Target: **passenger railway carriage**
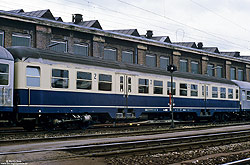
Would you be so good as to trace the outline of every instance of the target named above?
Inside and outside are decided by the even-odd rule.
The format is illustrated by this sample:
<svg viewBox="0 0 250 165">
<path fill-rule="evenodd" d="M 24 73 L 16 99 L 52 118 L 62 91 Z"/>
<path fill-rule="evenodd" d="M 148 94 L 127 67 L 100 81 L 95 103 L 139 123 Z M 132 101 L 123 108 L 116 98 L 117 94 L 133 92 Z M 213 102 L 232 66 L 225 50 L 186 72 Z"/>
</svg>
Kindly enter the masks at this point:
<svg viewBox="0 0 250 165">
<path fill-rule="evenodd" d="M 83 123 L 89 119 L 90 114 L 95 121 L 104 122 L 108 120 L 111 121 L 115 119 L 125 120 L 130 119 L 170 119 L 169 95 L 171 87 L 170 78 L 170 73 L 165 70 L 158 68 L 151 68 L 135 64 L 127 64 L 114 61 L 109 61 L 93 57 L 86 57 L 63 53 L 58 53 L 53 51 L 22 47 L 10 47 L 7 52 L 3 47 L 0 51 L 8 56 L 1 55 L 2 60 L 0 65 L 1 73 L 2 103 L 1 112 L 8 111 L 13 106 L 12 99 L 13 85 L 12 80 L 15 79 L 14 110 L 17 120 L 22 122 L 26 127 L 37 124 L 47 125 L 65 123 L 73 121 L 77 121 Z M 217 120 L 221 120 L 231 118 L 236 118 L 240 111 L 240 105 L 239 86 L 234 82 L 224 79 L 189 73 L 174 72 L 173 94 L 174 98 L 174 113 L 175 119 L 188 120 L 198 120 L 202 118 Z M 6 84 L 6 74 L 9 77 Z M 14 56 L 15 64 L 13 68 L 13 60 Z M 13 77 L 13 69 L 16 70 Z M 7 69 L 2 69 L 8 65 Z"/>
</svg>

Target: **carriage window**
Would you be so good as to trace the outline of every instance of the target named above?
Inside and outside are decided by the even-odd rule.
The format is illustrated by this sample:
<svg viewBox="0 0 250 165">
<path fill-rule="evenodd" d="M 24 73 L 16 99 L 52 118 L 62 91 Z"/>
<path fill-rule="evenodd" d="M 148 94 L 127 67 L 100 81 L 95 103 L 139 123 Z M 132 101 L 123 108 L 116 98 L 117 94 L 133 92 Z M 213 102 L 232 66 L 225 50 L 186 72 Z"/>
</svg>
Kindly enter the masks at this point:
<svg viewBox="0 0 250 165">
<path fill-rule="evenodd" d="M 139 79 L 139 93 L 149 93 L 149 80 L 147 79 Z"/>
<path fill-rule="evenodd" d="M 131 87 L 132 83 L 131 77 L 128 77 L 128 92 L 131 92 L 133 90 L 131 88 L 133 87 Z"/>
<path fill-rule="evenodd" d="M 198 85 L 192 84 L 191 85 L 191 96 L 198 96 Z"/>
<path fill-rule="evenodd" d="M 220 98 L 226 98 L 226 88 L 220 88 Z"/>
<path fill-rule="evenodd" d="M 2 31 L 0 31 L 0 46 L 4 46 L 4 32 Z"/>
<path fill-rule="evenodd" d="M 99 74 L 99 80 L 98 89 L 104 91 L 112 91 L 112 76 L 110 75 L 103 74 Z"/>
<path fill-rule="evenodd" d="M 55 50 L 53 51 L 65 53 L 67 52 L 67 41 L 60 41 L 62 42 L 58 41 L 51 41 L 51 43 L 49 47 L 50 47 L 50 50 Z"/>
<path fill-rule="evenodd" d="M 228 97 L 229 99 L 233 99 L 233 89 L 228 89 Z"/>
<path fill-rule="evenodd" d="M 69 75 L 67 70 L 53 69 L 52 70 L 52 79 L 51 86 L 54 88 L 68 88 L 69 76 L 67 75 Z"/>
<path fill-rule="evenodd" d="M 218 88 L 216 87 L 212 87 L 212 97 L 214 98 L 218 98 Z"/>
<path fill-rule="evenodd" d="M 247 91 L 247 100 L 250 100 L 250 91 Z"/>
<path fill-rule="evenodd" d="M 124 88 L 123 83 L 124 85 L 124 77 L 122 76 L 120 76 L 120 92 L 123 92 Z"/>
<path fill-rule="evenodd" d="M 236 89 L 236 99 L 240 98 L 239 97 L 239 91 L 240 90 Z"/>
<path fill-rule="evenodd" d="M 154 94 L 163 94 L 163 82 L 161 81 L 154 80 Z"/>
<path fill-rule="evenodd" d="M 187 84 L 181 83 L 180 84 L 180 95 L 183 96 L 187 96 Z"/>
<path fill-rule="evenodd" d="M 206 97 L 208 97 L 208 92 L 209 94 L 208 87 L 208 86 L 204 85 L 202 87 L 202 95 L 203 97 L 205 92 L 204 89 L 205 91 L 205 86 L 206 86 Z"/>
<path fill-rule="evenodd" d="M 40 67 L 27 66 L 26 71 L 26 85 L 29 86 L 36 87 L 40 87 Z"/>
<path fill-rule="evenodd" d="M 12 46 L 25 46 L 30 47 L 31 37 L 29 35 L 19 34 L 12 34 Z"/>
<path fill-rule="evenodd" d="M 77 89 L 84 89 L 91 90 L 92 88 L 92 74 L 88 72 L 77 72 Z"/>
<path fill-rule="evenodd" d="M 169 95 L 171 92 L 171 82 L 167 82 L 167 94 Z M 177 83 L 173 82 L 173 94 L 171 95 L 175 95 L 176 93 L 176 84 Z"/>
<path fill-rule="evenodd" d="M 75 54 L 77 55 L 88 56 L 88 45 L 82 44 L 75 44 L 73 45 L 74 53 Z"/>
<path fill-rule="evenodd" d="M 9 81 L 8 83 L 9 71 L 9 65 L 7 64 L 0 64 L 0 85 L 8 85 Z"/>
</svg>

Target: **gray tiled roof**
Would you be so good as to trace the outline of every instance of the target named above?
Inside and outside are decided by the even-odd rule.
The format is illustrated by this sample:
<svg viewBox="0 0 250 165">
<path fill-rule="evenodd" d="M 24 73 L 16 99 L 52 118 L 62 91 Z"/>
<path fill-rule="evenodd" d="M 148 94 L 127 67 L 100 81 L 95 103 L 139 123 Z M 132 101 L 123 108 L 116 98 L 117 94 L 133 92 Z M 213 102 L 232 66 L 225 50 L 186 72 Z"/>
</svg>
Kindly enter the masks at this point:
<svg viewBox="0 0 250 165">
<path fill-rule="evenodd" d="M 45 9 L 47 10 L 40 10 L 28 12 L 20 13 L 23 15 L 37 17 L 41 18 L 45 18 L 53 20 L 55 20 L 54 16 L 52 14 L 49 9 Z"/>
<path fill-rule="evenodd" d="M 102 28 L 98 20 L 91 20 L 89 21 L 85 21 L 77 23 L 77 25 L 85 26 L 86 27 L 92 27 L 100 29 L 102 29 Z"/>
<path fill-rule="evenodd" d="M 202 50 L 209 52 L 218 53 L 220 53 L 217 47 L 203 47 Z"/>
<path fill-rule="evenodd" d="M 60 17 L 55 17 L 55 20 L 58 21 L 63 22 L 62 18 Z"/>
<path fill-rule="evenodd" d="M 219 53 L 223 54 L 234 57 L 239 57 L 240 56 L 240 52 L 234 51 L 236 52 L 221 52 Z"/>
<path fill-rule="evenodd" d="M 122 29 L 120 30 L 107 30 L 109 31 L 119 33 L 126 34 L 134 36 L 140 36 L 137 30 L 138 29 Z"/>
<path fill-rule="evenodd" d="M 196 44 L 194 43 L 196 42 L 173 42 L 173 44 L 179 45 L 192 48 L 197 48 Z"/>
<path fill-rule="evenodd" d="M 155 40 L 162 42 L 172 43 L 171 42 L 171 41 L 169 37 L 167 36 L 153 36 L 152 39 Z"/>
<path fill-rule="evenodd" d="M 25 11 L 22 9 L 18 9 L 16 10 L 11 10 L 8 12 L 17 13 L 23 13 Z"/>
</svg>

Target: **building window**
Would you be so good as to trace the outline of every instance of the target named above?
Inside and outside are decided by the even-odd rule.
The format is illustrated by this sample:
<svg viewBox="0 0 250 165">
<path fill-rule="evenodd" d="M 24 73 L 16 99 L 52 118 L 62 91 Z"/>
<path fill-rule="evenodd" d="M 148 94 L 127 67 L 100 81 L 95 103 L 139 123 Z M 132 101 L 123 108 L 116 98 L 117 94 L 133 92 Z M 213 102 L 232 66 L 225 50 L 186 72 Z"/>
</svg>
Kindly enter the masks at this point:
<svg viewBox="0 0 250 165">
<path fill-rule="evenodd" d="M 75 54 L 77 55 L 88 56 L 88 45 L 82 44 L 75 44 L 73 45 L 74 53 Z"/>
<path fill-rule="evenodd" d="M 98 89 L 104 91 L 112 91 L 112 75 L 100 74 L 99 75 L 99 80 Z"/>
<path fill-rule="evenodd" d="M 212 64 L 208 64 L 207 67 L 207 75 L 210 76 L 214 76 L 214 65 Z"/>
<path fill-rule="evenodd" d="M 180 60 L 180 72 L 188 72 L 188 69 L 187 60 Z"/>
<path fill-rule="evenodd" d="M 27 65 L 26 72 L 26 85 L 29 86 L 36 87 L 40 87 L 40 67 L 28 66 Z"/>
<path fill-rule="evenodd" d="M 77 74 L 77 89 L 84 89 L 91 90 L 92 88 L 92 74 L 88 72 L 82 72 L 78 71 Z"/>
<path fill-rule="evenodd" d="M 4 46 L 4 32 L 2 31 L 0 31 L 0 46 Z"/>
<path fill-rule="evenodd" d="M 161 81 L 154 80 L 154 94 L 163 94 L 163 82 Z"/>
<path fill-rule="evenodd" d="M 8 85 L 9 81 L 8 82 L 9 76 L 9 65 L 7 64 L 0 64 L 0 85 Z"/>
<path fill-rule="evenodd" d="M 139 79 L 139 88 L 138 92 L 141 93 L 149 93 L 149 80 L 147 79 Z"/>
<path fill-rule="evenodd" d="M 195 74 L 198 74 L 199 73 L 199 69 L 198 62 L 192 61 L 191 64 L 191 72 Z"/>
<path fill-rule="evenodd" d="M 31 37 L 29 35 L 19 34 L 12 34 L 12 46 L 23 46 L 30 47 L 31 43 L 30 45 L 31 41 Z"/>
<path fill-rule="evenodd" d="M 229 99 L 233 99 L 233 89 L 228 89 L 228 97 Z"/>
<path fill-rule="evenodd" d="M 243 81 L 244 78 L 244 74 L 242 69 L 238 69 L 238 80 Z"/>
<path fill-rule="evenodd" d="M 220 98 L 226 98 L 226 88 L 220 88 Z"/>
<path fill-rule="evenodd" d="M 116 61 L 117 59 L 117 54 L 116 51 L 117 53 L 116 49 L 106 48 L 104 48 L 104 59 Z"/>
<path fill-rule="evenodd" d="M 171 82 L 167 82 L 167 94 L 170 95 L 171 91 Z M 173 91 L 172 95 L 175 95 L 176 93 L 176 84 L 177 83 L 173 82 Z"/>
<path fill-rule="evenodd" d="M 223 78 L 223 67 L 221 66 L 217 66 L 216 69 L 218 79 L 219 78 Z"/>
<path fill-rule="evenodd" d="M 198 96 L 198 85 L 192 84 L 191 85 L 191 96 Z"/>
<path fill-rule="evenodd" d="M 53 69 L 52 70 L 52 79 L 51 86 L 54 88 L 68 88 L 69 76 L 68 72 L 67 70 Z"/>
<path fill-rule="evenodd" d="M 167 67 L 169 64 L 169 58 L 167 57 L 160 57 L 160 68 L 165 69 L 167 69 Z"/>
<path fill-rule="evenodd" d="M 66 42 L 60 41 L 51 41 L 50 47 L 50 51 L 51 50 L 58 52 L 66 53 L 67 51 L 67 42 L 65 41 Z"/>
<path fill-rule="evenodd" d="M 146 55 L 146 65 L 152 67 L 156 67 L 156 55 Z"/>
<path fill-rule="evenodd" d="M 180 84 L 180 96 L 187 96 L 187 84 L 181 83 Z"/>
<path fill-rule="evenodd" d="M 247 100 L 250 100 L 250 91 L 247 91 Z"/>
<path fill-rule="evenodd" d="M 212 98 L 218 98 L 218 88 L 216 87 L 212 87 Z"/>
<path fill-rule="evenodd" d="M 129 51 L 122 51 L 122 62 L 129 63 L 133 63 L 133 52 Z"/>
<path fill-rule="evenodd" d="M 231 67 L 230 70 L 230 78 L 231 80 L 235 80 L 236 78 L 236 69 L 233 67 Z"/>
<path fill-rule="evenodd" d="M 208 87 L 209 86 L 205 85 L 203 85 L 202 88 L 202 96 L 205 96 L 204 94 L 205 92 L 205 86 L 206 86 L 206 97 L 208 97 L 209 92 Z"/>
</svg>

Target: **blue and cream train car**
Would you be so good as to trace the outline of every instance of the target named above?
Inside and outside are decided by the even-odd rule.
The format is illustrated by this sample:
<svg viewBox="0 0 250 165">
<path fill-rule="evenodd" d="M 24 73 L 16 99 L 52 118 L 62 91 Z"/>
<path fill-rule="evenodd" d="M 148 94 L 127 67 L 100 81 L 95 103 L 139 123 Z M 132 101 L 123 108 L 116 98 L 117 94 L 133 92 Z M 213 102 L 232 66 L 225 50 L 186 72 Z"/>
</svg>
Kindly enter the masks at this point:
<svg viewBox="0 0 250 165">
<path fill-rule="evenodd" d="M 243 114 L 244 115 L 248 117 L 249 119 L 250 115 L 250 83 L 248 82 L 239 81 L 235 80 L 231 80 L 234 82 L 239 86 L 240 90 L 240 107 Z"/>
<path fill-rule="evenodd" d="M 9 121 L 5 119 L 13 119 L 14 116 L 13 111 L 13 93 L 14 67 L 14 60 L 11 54 L 4 48 L 0 46 L 0 118 L 1 122 L 7 122 Z"/>
<path fill-rule="evenodd" d="M 22 47 L 12 47 L 8 48 L 15 60 L 15 112 L 17 112 L 19 120 L 24 120 L 29 126 L 31 121 L 38 123 L 51 123 L 58 124 L 66 121 L 83 120 L 87 114 L 92 116 L 94 120 L 103 121 L 117 119 L 166 119 L 170 118 L 169 98 L 169 92 L 171 87 L 170 78 L 170 73 L 165 70 L 158 68 L 152 68 L 136 64 L 132 64 L 120 63 L 116 61 L 110 61 L 99 58 L 78 56 L 73 54 L 59 53 L 53 51 Z M 240 111 L 239 92 L 239 88 L 234 82 L 224 79 L 189 73 L 174 72 L 173 94 L 174 98 L 174 115 L 175 119 L 188 120 L 204 118 L 219 120 L 231 118 Z"/>
</svg>

